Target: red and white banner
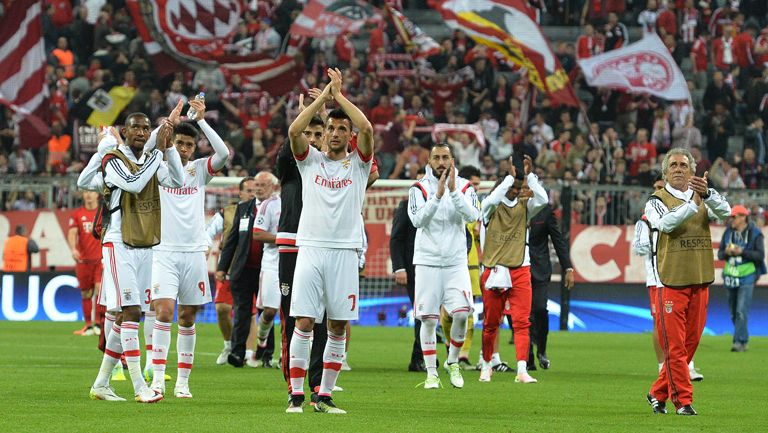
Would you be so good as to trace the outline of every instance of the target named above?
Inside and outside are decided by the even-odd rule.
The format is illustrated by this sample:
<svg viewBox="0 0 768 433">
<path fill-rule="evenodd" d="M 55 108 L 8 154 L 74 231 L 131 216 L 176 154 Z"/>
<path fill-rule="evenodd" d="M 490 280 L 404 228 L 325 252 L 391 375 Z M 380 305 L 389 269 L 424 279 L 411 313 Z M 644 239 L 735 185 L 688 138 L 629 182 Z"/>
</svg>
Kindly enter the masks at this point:
<svg viewBox="0 0 768 433">
<path fill-rule="evenodd" d="M 391 6 L 387 5 L 386 9 L 390 15 L 395 28 L 402 39 L 405 43 L 407 48 L 414 58 L 419 59 L 424 59 L 440 52 L 441 47 L 435 40 L 425 33 L 409 19 L 400 12 Z"/>
<path fill-rule="evenodd" d="M 19 125 L 18 132 L 21 146 L 26 148 L 31 147 L 36 148 L 45 145 L 50 135 L 46 120 L 49 116 L 47 101 L 49 94 L 46 78 L 46 55 L 42 27 L 43 1 L 17 1 L 11 3 L 0 21 L 0 105 L 8 106 L 14 113 Z"/>
<path fill-rule="evenodd" d="M 245 2 L 241 0 L 127 0 L 127 5 L 131 13 L 138 32 L 157 72 L 161 75 L 213 66 L 219 66 L 227 76 L 238 73 L 246 83 L 254 84 L 273 95 L 281 95 L 291 90 L 299 82 L 304 69 L 304 62 L 292 55 L 281 55 L 276 58 L 260 54 L 239 55 L 227 54 L 226 49 L 245 9 Z"/>
<path fill-rule="evenodd" d="M 527 69 L 530 82 L 540 90 L 548 95 L 554 104 L 559 105 L 563 104 L 578 107 L 579 103 L 569 79 L 552 50 L 548 41 L 536 21 L 534 11 L 522 0 L 430 0 L 429 5 L 439 11 L 449 27 L 462 30 L 476 42 L 489 47 L 497 51 L 510 61 Z"/>
<path fill-rule="evenodd" d="M 657 34 L 653 33 L 646 36 L 639 41 L 618 49 L 578 61 L 587 82 L 591 86 L 612 88 L 634 93 L 648 93 L 669 100 L 690 100 L 690 93 L 684 75 Z"/>
<path fill-rule="evenodd" d="M 431 134 L 434 141 L 439 142 L 439 133 L 447 134 L 466 133 L 474 136 L 478 144 L 481 148 L 485 148 L 485 137 L 482 128 L 477 124 L 458 124 L 438 123 L 433 126 Z"/>
<path fill-rule="evenodd" d="M 356 33 L 366 24 L 370 22 L 380 22 L 383 18 L 381 12 L 363 0 L 310 0 L 293 23 L 290 29 L 290 34 L 318 38 L 322 38 L 351 32 Z"/>
<path fill-rule="evenodd" d="M 582 283 L 633 283 L 644 284 L 646 280 L 644 258 L 633 254 L 631 250 L 631 243 L 634 236 L 634 226 L 593 226 L 577 224 L 571 227 L 571 245 L 570 250 L 571 260 L 574 268 L 576 281 Z M 725 230 L 725 226 L 712 226 L 711 231 L 713 251 L 713 258 L 717 258 L 717 250 Z M 725 262 L 716 260 L 716 284 L 722 284 L 722 269 Z M 768 275 L 763 277 L 759 280 L 758 285 L 768 285 Z M 764 227 L 762 231 L 766 239 L 766 247 L 768 247 L 768 227 Z"/>
</svg>

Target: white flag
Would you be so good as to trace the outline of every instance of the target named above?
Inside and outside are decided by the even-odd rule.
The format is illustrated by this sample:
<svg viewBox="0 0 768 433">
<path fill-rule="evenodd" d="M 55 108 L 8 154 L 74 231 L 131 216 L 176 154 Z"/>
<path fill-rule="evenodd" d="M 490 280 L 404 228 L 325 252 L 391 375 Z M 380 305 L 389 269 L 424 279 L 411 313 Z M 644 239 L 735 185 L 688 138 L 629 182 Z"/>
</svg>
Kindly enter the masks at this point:
<svg viewBox="0 0 768 433">
<path fill-rule="evenodd" d="M 648 35 L 639 41 L 621 48 L 579 61 L 579 65 L 583 72 L 587 82 L 590 86 L 624 90 L 633 93 L 648 93 L 669 100 L 690 100 L 690 93 L 684 75 L 659 37 L 655 33 Z"/>
</svg>

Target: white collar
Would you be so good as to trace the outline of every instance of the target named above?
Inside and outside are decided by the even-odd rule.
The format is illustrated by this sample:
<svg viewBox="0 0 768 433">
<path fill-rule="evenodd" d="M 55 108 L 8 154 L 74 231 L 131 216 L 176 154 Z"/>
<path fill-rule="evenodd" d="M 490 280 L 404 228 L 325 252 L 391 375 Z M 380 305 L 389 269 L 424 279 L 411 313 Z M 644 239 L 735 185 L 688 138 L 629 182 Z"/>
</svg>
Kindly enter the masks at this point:
<svg viewBox="0 0 768 433">
<path fill-rule="evenodd" d="M 689 188 L 685 191 L 680 191 L 676 189 L 671 187 L 669 183 L 666 182 L 665 189 L 676 198 L 681 200 L 688 201 L 692 199 L 693 195 L 693 190 Z"/>
<path fill-rule="evenodd" d="M 136 158 L 134 153 L 131 149 L 127 144 L 121 144 L 118 148 L 128 159 L 137 164 L 141 164 L 145 158 L 145 154 L 146 153 L 142 152 L 139 158 Z"/>
</svg>

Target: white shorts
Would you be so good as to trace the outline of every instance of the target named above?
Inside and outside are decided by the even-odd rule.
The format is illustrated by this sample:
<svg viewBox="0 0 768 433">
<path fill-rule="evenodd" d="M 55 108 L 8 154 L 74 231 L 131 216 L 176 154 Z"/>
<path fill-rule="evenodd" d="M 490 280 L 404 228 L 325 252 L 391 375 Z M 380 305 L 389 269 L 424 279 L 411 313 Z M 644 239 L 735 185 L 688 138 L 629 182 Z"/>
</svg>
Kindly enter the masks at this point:
<svg viewBox="0 0 768 433">
<path fill-rule="evenodd" d="M 281 295 L 279 278 L 279 274 L 277 270 L 272 271 L 268 270 L 262 270 L 260 274 L 259 290 L 256 300 L 256 308 L 261 309 L 268 308 L 279 309 L 281 305 Z"/>
<path fill-rule="evenodd" d="M 132 248 L 120 242 L 109 242 L 102 246 L 102 259 L 104 270 L 101 289 L 99 296 L 99 303 L 107 308 L 107 311 L 118 312 L 125 306 L 140 306 L 143 312 L 149 311 L 151 296 L 150 288 L 151 284 L 153 250 L 149 248 Z"/>
<path fill-rule="evenodd" d="M 295 317 L 311 317 L 318 321 L 323 319 L 325 312 L 330 320 L 358 320 L 359 298 L 358 257 L 355 249 L 336 249 L 301 246 L 297 256 L 292 290 L 290 316 Z"/>
<path fill-rule="evenodd" d="M 152 299 L 176 299 L 179 305 L 203 305 L 212 301 L 205 252 L 187 252 L 161 251 L 155 250 L 152 267 Z"/>
<path fill-rule="evenodd" d="M 473 309 L 472 287 L 469 271 L 467 265 L 459 265 L 448 267 L 437 267 L 422 265 L 415 265 L 415 306 L 414 313 L 417 319 L 429 315 L 439 316 L 440 312 L 440 306 L 443 305 L 449 314 L 458 311 L 465 310 L 471 313 Z"/>
</svg>

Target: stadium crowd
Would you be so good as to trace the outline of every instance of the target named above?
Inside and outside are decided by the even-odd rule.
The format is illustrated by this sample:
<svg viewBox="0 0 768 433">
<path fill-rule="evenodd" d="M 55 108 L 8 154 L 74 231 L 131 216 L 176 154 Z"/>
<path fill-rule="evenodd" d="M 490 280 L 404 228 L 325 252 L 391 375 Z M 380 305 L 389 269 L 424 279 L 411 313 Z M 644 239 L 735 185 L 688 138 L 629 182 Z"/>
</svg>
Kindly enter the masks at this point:
<svg viewBox="0 0 768 433">
<path fill-rule="evenodd" d="M 511 65 L 458 30 L 439 41 L 440 52 L 429 57 L 427 69 L 410 64 L 376 62 L 374 54 L 403 54 L 407 48 L 389 20 L 365 27 L 361 34 L 368 46 L 356 50 L 348 35 L 311 41 L 306 50 L 306 69 L 300 84 L 286 95 L 270 95 L 267 90 L 245 84 L 236 74 L 228 77 L 218 68 L 157 77 L 123 0 L 48 0 L 44 21 L 48 68 L 52 136 L 46 147 L 35 149 L 20 148 L 14 117 L 7 108 L 0 113 L 0 174 L 59 176 L 79 172 L 93 150 L 75 141 L 86 139 L 77 108 L 90 90 L 109 83 L 133 87 L 137 92 L 122 114 L 145 111 L 153 123 L 179 101 L 205 89 L 209 120 L 230 149 L 230 158 L 221 175 L 244 176 L 271 169 L 297 111 L 299 95 L 314 87 L 323 87 L 328 79 L 321 71 L 339 64 L 345 71 L 345 91 L 376 125 L 375 152 L 382 179 L 415 179 L 417 169 L 426 165 L 428 143 L 435 139 L 450 142 L 461 165 L 479 167 L 484 179 L 495 180 L 498 173 L 508 171 L 507 158 L 514 153 L 531 155 L 540 178 L 547 184 L 651 185 L 665 153 L 672 147 L 689 147 L 699 161 L 699 176 L 706 170 L 714 187 L 724 189 L 756 189 L 768 186 L 765 164 L 768 112 L 768 23 L 764 1 L 622 0 L 552 1 L 530 0 L 531 6 L 540 9 L 543 24 L 584 26 L 578 40 L 552 40 L 557 56 L 574 83 L 583 109 L 555 105 L 530 85 L 525 72 Z M 666 101 L 647 95 L 635 95 L 586 85 L 575 61 L 631 43 L 627 29 L 638 25 L 645 32 L 657 32 L 681 65 L 693 97 L 691 101 Z M 228 49 L 232 51 L 277 53 L 303 3 L 296 0 L 255 1 L 257 8 L 246 10 Z M 34 192 L 18 192 L 2 197 L 4 209 L 28 209 L 38 206 Z M 429 133 L 435 123 L 479 125 L 478 129 Z M 396 2 L 407 8 L 427 8 L 426 1 Z M 197 150 L 199 157 L 214 152 L 205 142 Z M 396 68 L 400 74 L 380 72 Z"/>
</svg>

